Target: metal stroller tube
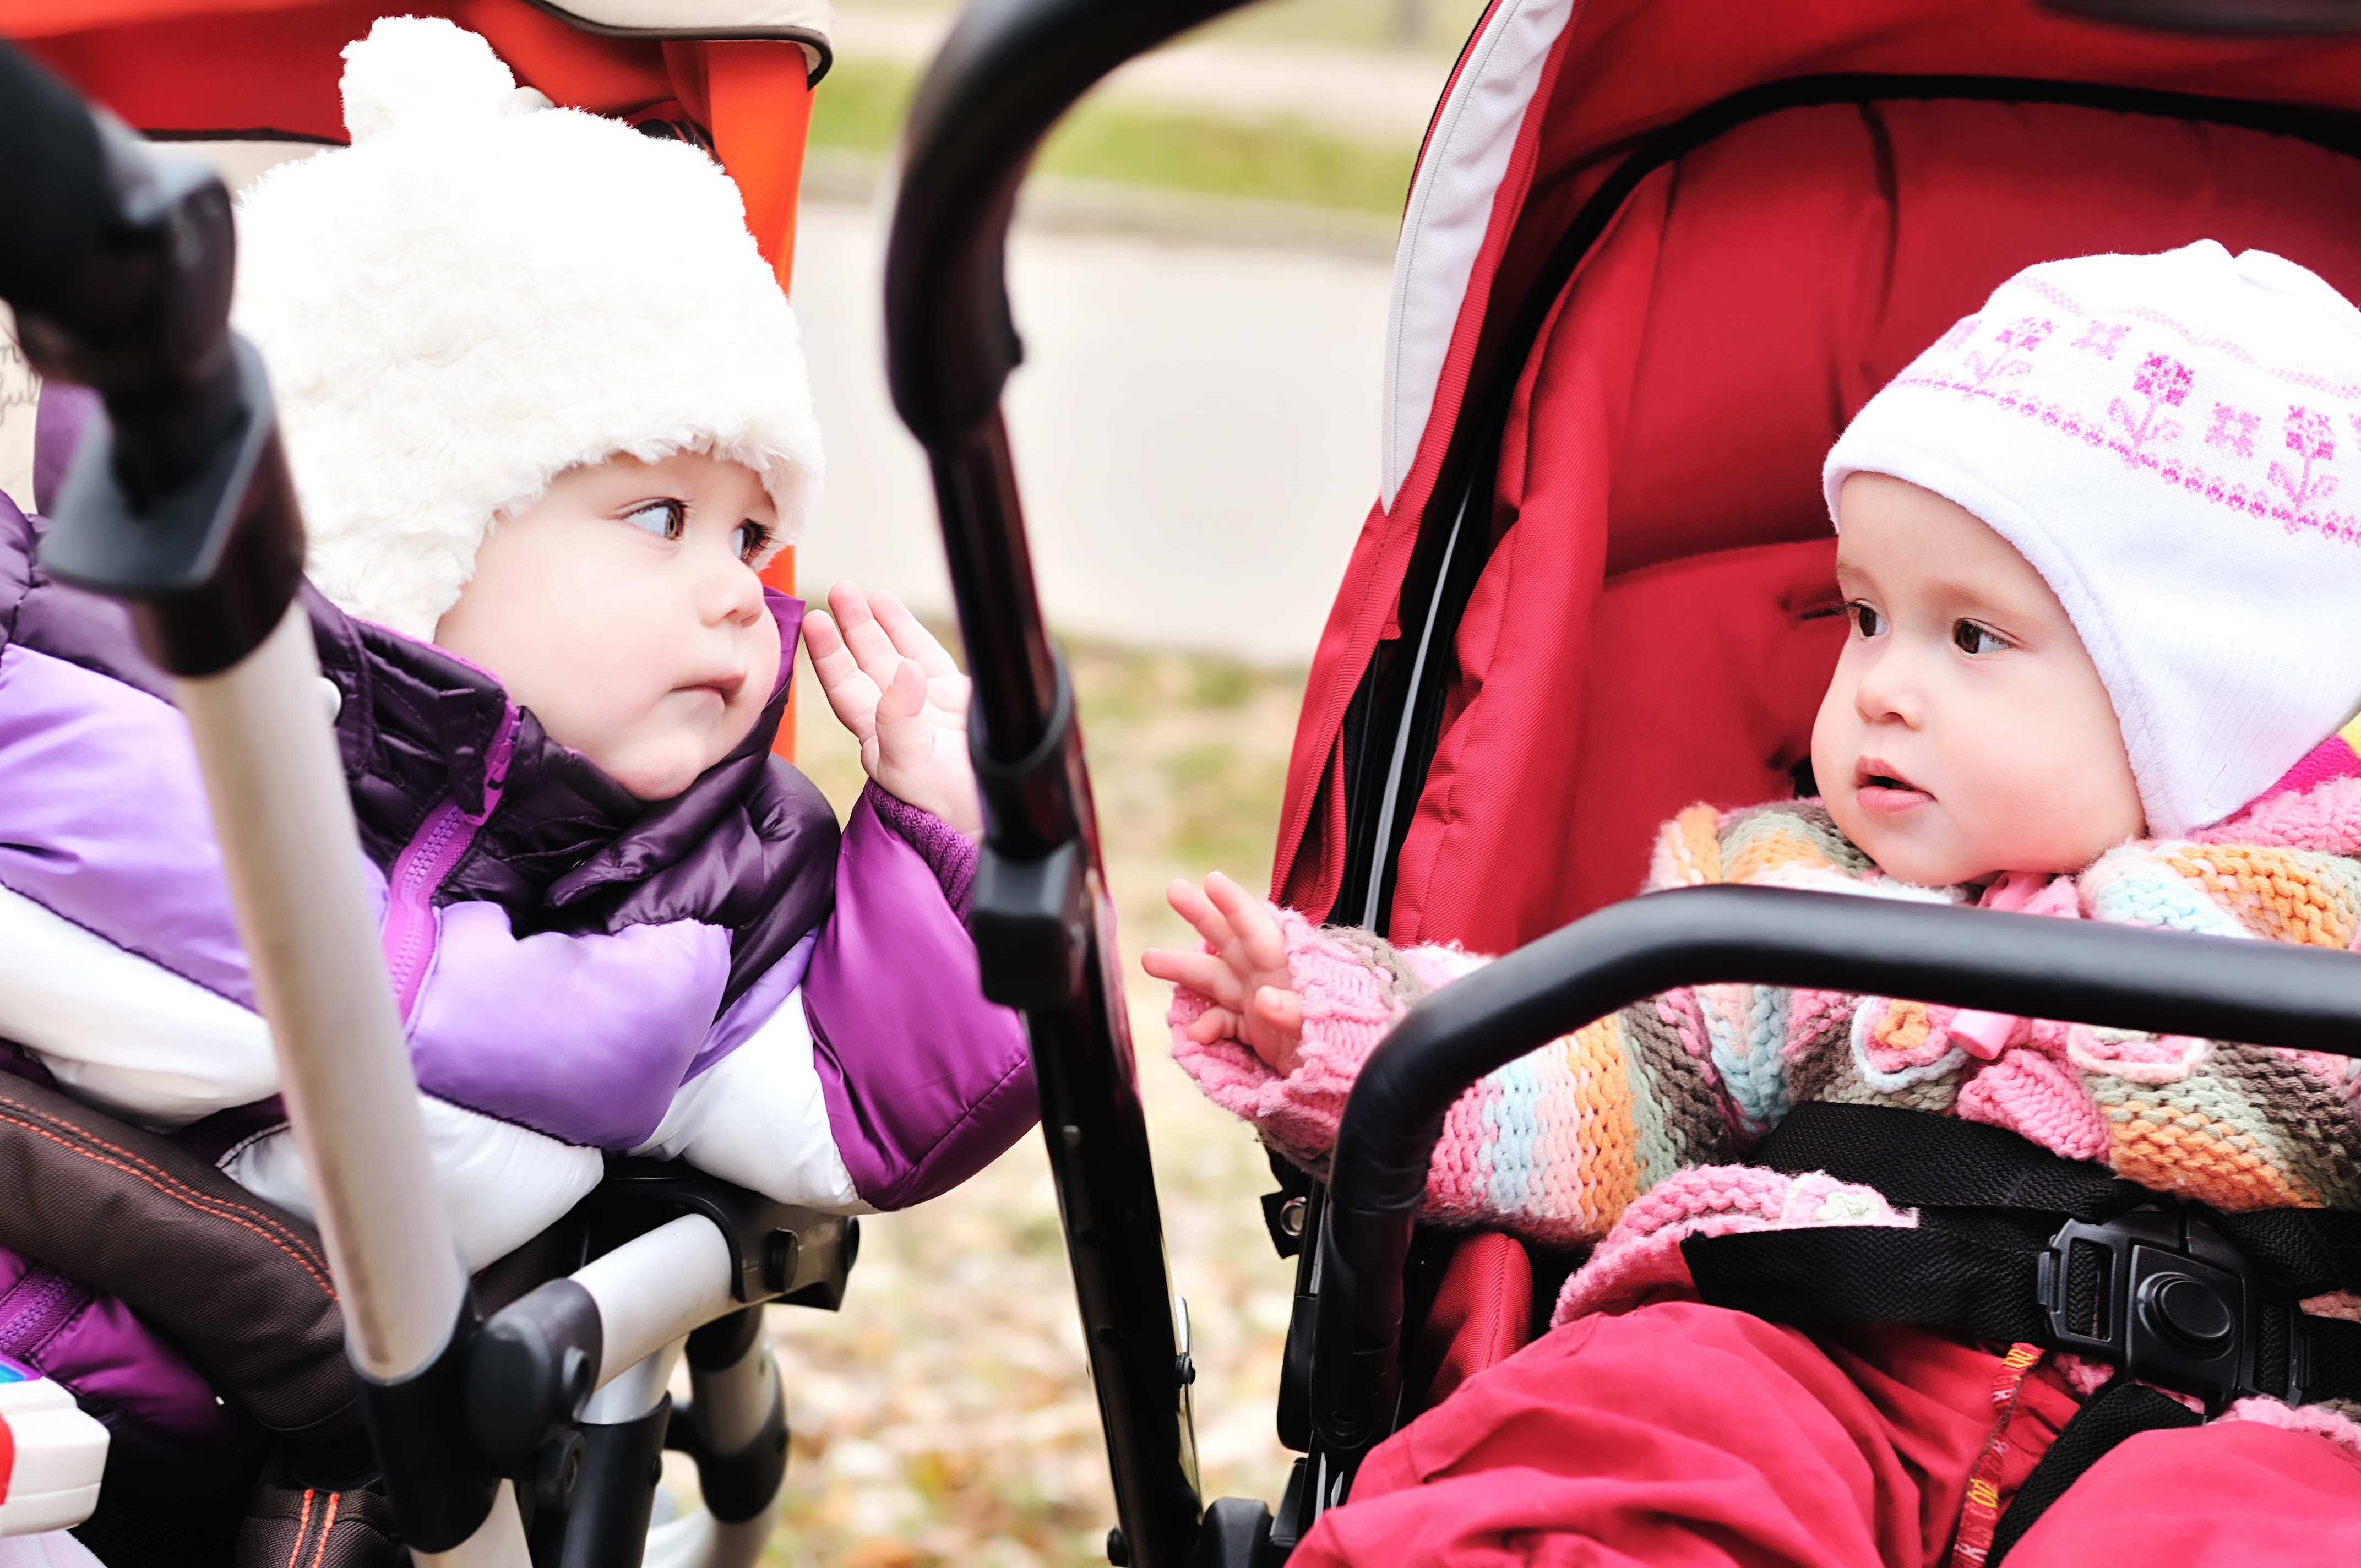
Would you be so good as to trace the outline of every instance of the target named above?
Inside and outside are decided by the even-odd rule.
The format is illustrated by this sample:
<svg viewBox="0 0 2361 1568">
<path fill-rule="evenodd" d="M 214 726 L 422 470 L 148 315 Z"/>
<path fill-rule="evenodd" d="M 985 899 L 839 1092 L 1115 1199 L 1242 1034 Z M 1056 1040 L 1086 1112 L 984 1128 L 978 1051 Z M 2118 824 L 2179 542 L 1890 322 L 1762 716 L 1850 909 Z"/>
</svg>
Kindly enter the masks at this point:
<svg viewBox="0 0 2361 1568">
<path fill-rule="evenodd" d="M 0 246 L 0 292 L 16 306 L 25 350 L 39 372 L 96 386 L 109 416 L 77 452 L 43 549 L 43 565 L 59 578 L 128 601 L 144 647 L 173 677 L 206 783 L 237 919 L 311 1182 L 375 1445 L 404 1537 L 422 1562 L 522 1565 L 527 1552 L 512 1492 L 455 1435 L 474 1309 L 431 1170 L 411 1062 L 387 980 L 341 765 L 323 704 L 307 616 L 298 603 L 303 535 L 260 358 L 226 329 L 235 247 L 225 191 L 203 164 L 158 156 L 11 49 L 0 45 L 0 198 L 18 218 Z"/>
<path fill-rule="evenodd" d="M 919 88 L 911 112 L 885 269 L 888 373 L 897 410 L 928 453 L 973 689 L 970 739 L 988 826 L 971 922 L 990 999 L 1023 1009 L 1122 1525 L 1108 1545 L 1115 1563 L 1171 1568 L 1190 1554 L 1201 1523 L 1185 1360 L 1179 1342 L 1088 782 L 1067 677 L 1043 628 L 999 397 L 1021 354 L 1002 278 L 1006 233 L 1017 188 L 1038 139 L 1089 87 L 1120 62 L 1237 5 L 1241 0 L 977 0 L 962 15 Z"/>
<path fill-rule="evenodd" d="M 1712 982 L 1749 982 L 1900 997 L 2037 1017 L 2361 1056 L 2361 960 L 2341 951 L 1861 897 L 1752 887 L 1710 887 L 1663 893 L 1613 905 L 1525 947 L 1421 1002 L 1373 1052 L 1348 1098 L 1334 1155 L 1312 1372 L 1314 1432 L 1333 1481 L 1323 1506 L 1340 1500 L 1360 1459 L 1392 1430 L 1399 1398 L 1403 1264 L 1444 1114 L 1466 1087 L 1487 1073 L 1593 1020 L 1669 988 Z"/>
</svg>

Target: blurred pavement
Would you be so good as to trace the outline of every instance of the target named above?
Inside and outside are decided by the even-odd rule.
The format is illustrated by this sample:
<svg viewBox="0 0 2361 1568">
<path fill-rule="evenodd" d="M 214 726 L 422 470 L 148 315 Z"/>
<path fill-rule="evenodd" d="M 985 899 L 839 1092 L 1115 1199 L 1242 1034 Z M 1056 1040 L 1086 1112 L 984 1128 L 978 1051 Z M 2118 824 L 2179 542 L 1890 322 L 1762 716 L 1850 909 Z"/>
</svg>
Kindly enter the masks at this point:
<svg viewBox="0 0 2361 1568">
<path fill-rule="evenodd" d="M 1273 665 L 1308 661 L 1376 485 L 1380 364 L 1389 267 L 1344 254 L 1192 244 L 1018 226 L 1011 248 L 1011 294 L 1027 355 L 1005 401 L 1041 596 L 1054 628 L 1135 643 L 1219 651 Z M 800 219 L 794 300 L 803 324 L 829 465 L 826 490 L 798 553 L 802 587 L 816 601 L 840 578 L 895 589 L 924 615 L 949 611 L 949 593 L 924 458 L 892 411 L 884 378 L 881 317 L 882 216 L 873 209 L 808 199 Z"/>
<path fill-rule="evenodd" d="M 1314 42 L 1283 42 L 1202 38 L 1171 45 L 1120 67 L 1098 91 L 1113 97 L 1229 117 L 1290 116 L 1350 135 L 1414 142 L 1422 136 L 1452 68 L 1449 57 L 1400 49 L 1377 50 Z M 838 5 L 832 41 L 841 58 L 920 64 L 931 59 L 952 20 L 950 13 L 854 3 Z"/>
</svg>

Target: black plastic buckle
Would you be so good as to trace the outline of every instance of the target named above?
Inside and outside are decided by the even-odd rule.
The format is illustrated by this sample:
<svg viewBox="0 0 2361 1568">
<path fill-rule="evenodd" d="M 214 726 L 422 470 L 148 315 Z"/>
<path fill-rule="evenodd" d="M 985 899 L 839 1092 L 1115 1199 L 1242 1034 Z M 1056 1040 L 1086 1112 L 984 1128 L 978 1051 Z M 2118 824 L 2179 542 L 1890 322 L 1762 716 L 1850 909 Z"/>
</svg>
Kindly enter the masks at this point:
<svg viewBox="0 0 2361 1568">
<path fill-rule="evenodd" d="M 2174 1202 L 2133 1212 L 2103 1223 L 2068 1222 L 2038 1259 L 2037 1290 L 2050 1324 L 2054 1345 L 2111 1363 L 2135 1377 L 2201 1398 L 2211 1415 L 2243 1395 L 2260 1394 L 2300 1404 L 2307 1369 L 2301 1310 L 2294 1298 L 2261 1278 L 2249 1260 L 2215 1228 L 2204 1205 Z"/>
</svg>

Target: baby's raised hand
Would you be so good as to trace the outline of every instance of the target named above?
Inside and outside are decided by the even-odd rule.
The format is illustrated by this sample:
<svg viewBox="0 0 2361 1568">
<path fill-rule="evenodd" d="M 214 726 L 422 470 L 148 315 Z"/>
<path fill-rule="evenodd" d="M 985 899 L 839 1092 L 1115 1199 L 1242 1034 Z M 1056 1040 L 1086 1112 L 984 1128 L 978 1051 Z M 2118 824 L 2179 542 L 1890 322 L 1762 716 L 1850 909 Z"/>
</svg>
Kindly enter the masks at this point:
<svg viewBox="0 0 2361 1568">
<path fill-rule="evenodd" d="M 880 788 L 912 806 L 931 813 L 973 839 L 983 829 L 967 745 L 968 678 L 959 674 L 948 652 L 890 591 L 865 596 L 851 583 L 838 583 L 829 593 L 829 611 L 813 611 L 804 622 L 804 641 L 824 694 L 838 719 L 860 740 L 862 769 Z"/>
<path fill-rule="evenodd" d="M 1300 994 L 1292 987 L 1282 933 L 1262 903 L 1228 878 L 1216 872 L 1207 876 L 1202 892 L 1184 879 L 1177 879 L 1168 887 L 1168 901 L 1213 950 L 1210 953 L 1149 948 L 1141 960 L 1150 976 L 1189 987 L 1214 1003 L 1188 1028 L 1188 1036 L 1203 1044 L 1228 1037 L 1241 1040 L 1274 1070 L 1284 1075 L 1296 1069 L 1302 1022 Z"/>
</svg>

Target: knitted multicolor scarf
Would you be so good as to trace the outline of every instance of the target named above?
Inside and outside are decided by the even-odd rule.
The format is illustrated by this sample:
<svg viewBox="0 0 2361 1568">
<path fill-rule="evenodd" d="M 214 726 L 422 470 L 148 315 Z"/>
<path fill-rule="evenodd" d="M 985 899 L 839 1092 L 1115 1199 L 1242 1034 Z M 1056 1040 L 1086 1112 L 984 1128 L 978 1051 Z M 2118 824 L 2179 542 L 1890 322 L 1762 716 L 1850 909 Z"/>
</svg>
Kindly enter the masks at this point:
<svg viewBox="0 0 2361 1568">
<path fill-rule="evenodd" d="M 1486 1078 L 1449 1112 L 1429 1179 L 1425 1217 L 1444 1223 L 1502 1228 L 1557 1247 L 1601 1240 L 1638 1203 L 1627 1230 L 1670 1241 L 1697 1224 L 1907 1223 L 1872 1192 L 1745 1168 L 1737 1162 L 1794 1104 L 1815 1100 L 1896 1105 L 2005 1126 L 2070 1158 L 2103 1161 L 2134 1182 L 2235 1212 L 2273 1207 L 2361 1207 L 2361 1132 L 2354 1100 L 2361 1062 L 2344 1057 L 2034 1021 L 2004 1021 L 1996 1056 L 1952 1036 L 1953 1009 L 1906 1002 L 1748 985 L 1713 985 L 1671 992 L 1598 1021 Z M 2361 931 L 2361 721 L 2356 721 L 2234 818 L 2186 839 L 2125 843 L 2081 873 L 2052 880 L 2020 905 L 2029 913 L 2351 948 Z M 1212 1099 L 1256 1124 L 1268 1143 L 1310 1169 L 1322 1168 L 1355 1074 L 1380 1037 L 1420 995 L 1486 961 L 1448 948 L 1396 948 L 1367 932 L 1317 929 L 1294 912 L 1279 911 L 1305 1018 L 1299 1069 L 1281 1079 L 1235 1041 L 1197 1045 L 1181 1033 L 1208 1003 L 1183 989 L 1171 1008 L 1176 1058 Z M 1660 830 L 1647 890 L 1722 882 L 1945 903 L 1972 902 L 1977 889 L 1920 889 L 1884 877 L 1816 802 L 1794 801 L 1732 812 L 1693 806 Z"/>
</svg>

